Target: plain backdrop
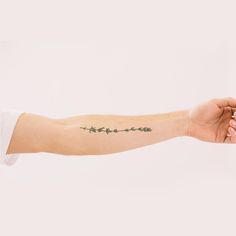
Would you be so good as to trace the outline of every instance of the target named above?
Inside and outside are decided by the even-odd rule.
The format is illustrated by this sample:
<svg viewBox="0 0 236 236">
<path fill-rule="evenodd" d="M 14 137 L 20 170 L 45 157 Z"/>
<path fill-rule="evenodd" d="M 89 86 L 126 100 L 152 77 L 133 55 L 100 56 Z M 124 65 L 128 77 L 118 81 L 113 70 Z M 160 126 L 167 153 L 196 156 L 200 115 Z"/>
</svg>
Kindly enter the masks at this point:
<svg viewBox="0 0 236 236">
<path fill-rule="evenodd" d="M 236 97 L 236 60 L 235 1 L 222 0 L 176 1 L 133 0 L 107 1 L 103 0 L 73 1 L 54 1 L 50 0 L 34 1 L 0 0 L 0 107 L 18 109 L 57 118 L 85 114 L 116 114 L 131 115 L 150 114 L 174 111 L 189 108 L 215 97 Z M 179 235 L 183 236 L 236 235 L 236 145 L 206 143 L 192 138 L 181 137 L 152 145 L 124 152 L 101 156 L 66 156 L 46 153 L 22 154 L 13 167 L 0 165 L 0 234 L 6 236 L 22 235 L 27 236 L 57 235 L 106 236 L 155 235 L 166 236 Z"/>
</svg>

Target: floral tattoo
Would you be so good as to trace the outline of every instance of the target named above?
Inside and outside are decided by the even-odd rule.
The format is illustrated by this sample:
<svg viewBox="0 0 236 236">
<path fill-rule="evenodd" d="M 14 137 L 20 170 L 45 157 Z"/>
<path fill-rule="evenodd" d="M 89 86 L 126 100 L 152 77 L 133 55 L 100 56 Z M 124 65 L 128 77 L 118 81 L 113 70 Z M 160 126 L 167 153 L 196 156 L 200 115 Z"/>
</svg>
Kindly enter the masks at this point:
<svg viewBox="0 0 236 236">
<path fill-rule="evenodd" d="M 99 132 L 106 132 L 108 134 L 112 132 L 116 133 L 118 132 L 122 132 L 137 131 L 135 130 L 146 132 L 151 132 L 152 130 L 152 129 L 148 127 L 145 127 L 141 128 L 143 127 L 138 128 L 132 127 L 129 129 L 120 130 L 116 129 L 112 130 L 108 128 L 103 127 L 96 129 L 95 127 L 91 126 L 91 128 L 81 127 L 79 128 L 86 130 L 90 131 L 89 132 L 89 133 L 94 132 L 94 133 Z"/>
</svg>

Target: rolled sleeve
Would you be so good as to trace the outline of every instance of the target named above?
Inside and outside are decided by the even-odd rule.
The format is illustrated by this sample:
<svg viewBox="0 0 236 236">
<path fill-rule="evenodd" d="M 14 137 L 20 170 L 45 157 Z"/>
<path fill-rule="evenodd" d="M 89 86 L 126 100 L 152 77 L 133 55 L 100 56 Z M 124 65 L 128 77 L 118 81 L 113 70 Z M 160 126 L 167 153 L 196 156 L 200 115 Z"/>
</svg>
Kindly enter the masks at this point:
<svg viewBox="0 0 236 236">
<path fill-rule="evenodd" d="M 11 140 L 12 135 L 18 119 L 21 114 L 25 112 L 21 110 L 11 109 L 0 109 L 0 164 L 6 164 L 4 165 L 10 166 L 14 164 L 17 160 L 19 158 L 20 154 L 6 154 L 9 145 Z"/>
</svg>

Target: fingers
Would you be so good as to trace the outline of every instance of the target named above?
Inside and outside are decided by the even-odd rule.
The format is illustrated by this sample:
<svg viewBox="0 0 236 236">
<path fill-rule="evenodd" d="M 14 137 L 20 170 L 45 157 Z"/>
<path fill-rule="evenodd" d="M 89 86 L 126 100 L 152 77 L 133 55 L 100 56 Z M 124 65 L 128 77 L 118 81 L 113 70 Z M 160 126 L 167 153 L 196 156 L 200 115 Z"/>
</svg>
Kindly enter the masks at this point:
<svg viewBox="0 0 236 236">
<path fill-rule="evenodd" d="M 228 106 L 236 108 L 236 98 L 231 97 L 228 97 L 224 98 L 216 98 L 211 100 L 216 103 L 216 105 L 220 108 L 226 107 Z"/>
<path fill-rule="evenodd" d="M 232 117 L 233 119 L 236 118 L 236 108 L 231 108 Z"/>
<path fill-rule="evenodd" d="M 232 111 L 232 115 L 231 116 L 232 120 L 236 120 L 236 112 Z"/>
<path fill-rule="evenodd" d="M 231 127 L 229 127 L 228 131 L 228 135 L 226 136 L 234 136 L 236 132 L 236 129 L 235 129 Z"/>
<path fill-rule="evenodd" d="M 230 125 L 228 129 L 228 133 L 227 136 L 236 136 L 236 112 L 234 112 L 232 116 L 232 118 L 229 123 L 229 125 Z"/>
</svg>

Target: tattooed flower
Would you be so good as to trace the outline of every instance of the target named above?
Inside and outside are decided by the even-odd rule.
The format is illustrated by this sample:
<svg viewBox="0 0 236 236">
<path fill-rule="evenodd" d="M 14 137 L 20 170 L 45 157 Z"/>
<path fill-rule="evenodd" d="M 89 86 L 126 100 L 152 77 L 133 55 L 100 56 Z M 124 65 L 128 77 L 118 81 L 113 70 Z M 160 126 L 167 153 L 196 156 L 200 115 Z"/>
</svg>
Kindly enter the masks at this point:
<svg viewBox="0 0 236 236">
<path fill-rule="evenodd" d="M 81 127 L 80 128 L 85 130 L 89 130 L 89 133 L 94 132 L 94 133 L 98 132 L 102 132 L 102 131 L 107 133 L 108 134 L 112 132 L 116 133 L 119 132 L 125 131 L 126 132 L 139 130 L 140 131 L 148 132 L 152 131 L 152 129 L 147 127 L 143 127 L 142 129 L 142 127 L 135 129 L 135 127 L 131 127 L 130 129 L 126 128 L 128 129 L 120 130 L 116 129 L 112 130 L 109 128 L 104 129 L 106 128 L 104 127 L 103 127 L 96 129 L 96 127 L 91 126 L 91 128 Z"/>
</svg>

